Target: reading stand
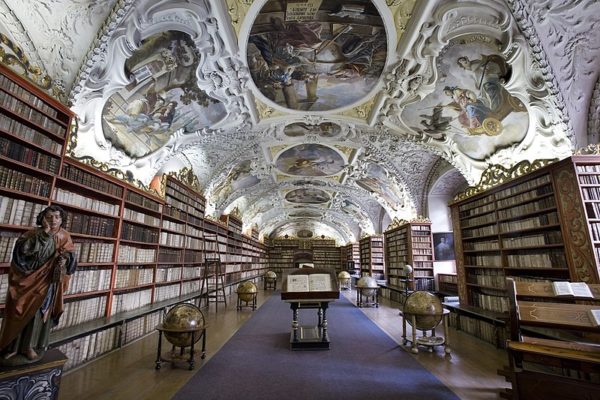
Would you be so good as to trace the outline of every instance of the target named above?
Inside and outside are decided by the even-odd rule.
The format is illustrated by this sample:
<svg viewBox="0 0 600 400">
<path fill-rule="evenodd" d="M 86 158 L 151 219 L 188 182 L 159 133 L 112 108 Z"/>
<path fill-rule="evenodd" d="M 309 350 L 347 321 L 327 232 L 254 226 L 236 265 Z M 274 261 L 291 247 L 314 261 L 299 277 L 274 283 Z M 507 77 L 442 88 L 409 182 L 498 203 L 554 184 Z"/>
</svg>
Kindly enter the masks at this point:
<svg viewBox="0 0 600 400">
<path fill-rule="evenodd" d="M 285 302 L 289 303 L 293 314 L 292 321 L 292 330 L 290 340 L 290 346 L 292 350 L 326 350 L 331 347 L 327 330 L 328 326 L 326 313 L 329 303 L 339 298 L 339 290 L 334 270 L 322 269 L 301 269 L 291 273 L 284 282 L 281 297 Z M 300 326 L 298 319 L 298 313 L 299 309 L 318 309 L 318 321 L 317 326 Z"/>
</svg>

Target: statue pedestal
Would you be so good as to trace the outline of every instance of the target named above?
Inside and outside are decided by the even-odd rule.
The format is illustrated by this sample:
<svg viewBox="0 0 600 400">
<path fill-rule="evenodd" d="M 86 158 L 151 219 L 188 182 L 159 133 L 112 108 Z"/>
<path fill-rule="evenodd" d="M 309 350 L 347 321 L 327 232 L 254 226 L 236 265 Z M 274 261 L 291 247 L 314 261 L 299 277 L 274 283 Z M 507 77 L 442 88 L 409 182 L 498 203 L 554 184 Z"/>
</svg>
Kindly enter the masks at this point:
<svg viewBox="0 0 600 400">
<path fill-rule="evenodd" d="M 0 367 L 0 398 L 4 398 L 14 400 L 44 399 L 53 400 L 58 398 L 58 395 L 63 366 L 67 360 L 66 356 L 57 349 L 51 349 L 46 352 L 44 356 L 40 361 L 30 364 L 10 368 L 6 367 Z"/>
</svg>

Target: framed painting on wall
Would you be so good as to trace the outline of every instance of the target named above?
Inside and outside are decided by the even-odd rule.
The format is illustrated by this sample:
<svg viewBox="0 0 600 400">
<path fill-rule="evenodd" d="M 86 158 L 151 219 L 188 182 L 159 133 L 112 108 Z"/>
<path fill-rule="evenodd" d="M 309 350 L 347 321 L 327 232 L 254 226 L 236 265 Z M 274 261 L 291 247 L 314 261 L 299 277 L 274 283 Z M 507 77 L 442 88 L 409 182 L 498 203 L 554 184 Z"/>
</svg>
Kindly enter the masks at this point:
<svg viewBox="0 0 600 400">
<path fill-rule="evenodd" d="M 439 232 L 433 233 L 434 251 L 435 261 L 446 261 L 455 260 L 454 247 L 453 232 Z"/>
</svg>

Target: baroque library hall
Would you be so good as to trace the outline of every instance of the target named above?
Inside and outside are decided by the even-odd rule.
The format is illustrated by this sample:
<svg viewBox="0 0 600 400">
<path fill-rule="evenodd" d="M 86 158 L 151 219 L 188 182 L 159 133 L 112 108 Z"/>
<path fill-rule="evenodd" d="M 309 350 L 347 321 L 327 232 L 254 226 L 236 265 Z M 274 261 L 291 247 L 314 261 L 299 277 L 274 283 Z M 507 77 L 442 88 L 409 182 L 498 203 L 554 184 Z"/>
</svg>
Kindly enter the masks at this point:
<svg viewBox="0 0 600 400">
<path fill-rule="evenodd" d="M 598 398 L 600 386 L 600 1 L 589 0 L 96 0 L 0 0 L 0 398 L 15 400 L 90 400 L 287 399 L 575 400 Z"/>
</svg>

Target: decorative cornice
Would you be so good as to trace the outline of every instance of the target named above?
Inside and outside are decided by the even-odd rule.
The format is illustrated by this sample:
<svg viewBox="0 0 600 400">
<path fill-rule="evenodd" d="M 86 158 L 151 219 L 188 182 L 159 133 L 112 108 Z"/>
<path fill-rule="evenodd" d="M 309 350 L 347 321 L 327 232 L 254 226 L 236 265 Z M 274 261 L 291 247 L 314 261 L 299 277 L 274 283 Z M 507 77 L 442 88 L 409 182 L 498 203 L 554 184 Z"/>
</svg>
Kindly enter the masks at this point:
<svg viewBox="0 0 600 400">
<path fill-rule="evenodd" d="M 591 143 L 593 144 L 589 144 L 585 147 L 578 149 L 573 153 L 576 155 L 600 155 L 600 143 Z"/>
<path fill-rule="evenodd" d="M 198 178 L 197 177 L 192 169 L 187 167 L 185 167 L 177 171 L 172 171 L 168 174 L 174 177 L 181 182 L 190 187 L 198 192 L 202 191 L 201 190 Z"/>
<path fill-rule="evenodd" d="M 536 160 L 532 162 L 525 160 L 518 163 L 510 168 L 506 168 L 500 165 L 491 165 L 484 171 L 478 184 L 470 187 L 455 196 L 454 200 L 458 201 L 466 199 L 491 188 L 532 172 L 533 172 L 558 160 Z"/>
</svg>

